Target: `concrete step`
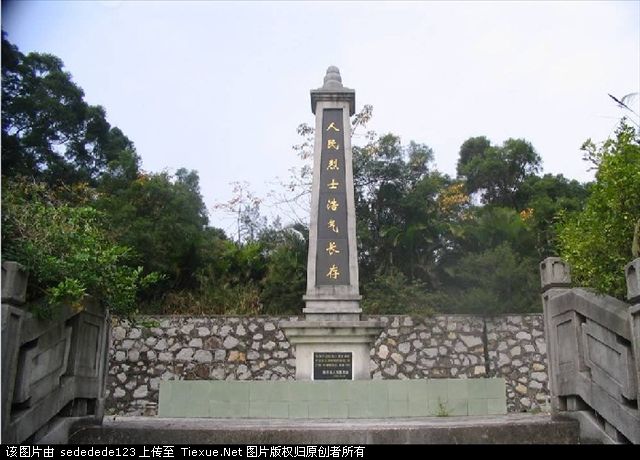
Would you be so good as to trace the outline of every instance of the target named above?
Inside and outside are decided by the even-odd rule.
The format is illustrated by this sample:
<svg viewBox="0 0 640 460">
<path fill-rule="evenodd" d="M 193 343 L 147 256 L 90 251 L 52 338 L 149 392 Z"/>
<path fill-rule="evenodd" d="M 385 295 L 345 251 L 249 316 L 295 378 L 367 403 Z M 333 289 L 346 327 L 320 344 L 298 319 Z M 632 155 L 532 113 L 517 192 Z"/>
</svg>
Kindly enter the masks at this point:
<svg viewBox="0 0 640 460">
<path fill-rule="evenodd" d="M 347 420 L 313 419 L 296 420 L 280 419 L 217 419 L 195 418 L 125 417 L 105 417 L 103 426 L 77 426 L 68 443 L 77 444 L 246 444 L 349 444 L 353 445 L 374 444 L 557 444 L 578 443 L 579 426 L 577 422 L 568 420 L 552 420 L 551 416 L 542 414 L 512 414 L 494 416 L 436 417 L 393 419 L 351 419 Z"/>
</svg>

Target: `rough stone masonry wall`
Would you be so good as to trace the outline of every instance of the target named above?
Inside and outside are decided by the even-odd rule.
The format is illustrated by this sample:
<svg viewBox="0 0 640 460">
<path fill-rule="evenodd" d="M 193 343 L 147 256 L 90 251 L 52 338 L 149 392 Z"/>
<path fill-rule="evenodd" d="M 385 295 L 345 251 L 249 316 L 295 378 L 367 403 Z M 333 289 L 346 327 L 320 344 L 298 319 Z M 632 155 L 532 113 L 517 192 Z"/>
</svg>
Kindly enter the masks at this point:
<svg viewBox="0 0 640 460">
<path fill-rule="evenodd" d="M 487 349 L 492 375 L 504 377 L 506 381 L 508 409 L 512 411 L 519 411 L 544 408 L 548 405 L 549 398 L 547 368 L 547 357 L 542 315 L 510 315 L 492 318 L 487 321 Z"/>
<path fill-rule="evenodd" d="M 116 321 L 113 328 L 108 381 L 107 413 L 138 415 L 155 413 L 159 385 L 162 380 L 274 380 L 295 379 L 295 354 L 279 325 L 281 321 L 299 319 L 295 317 L 230 317 L 218 316 L 204 317 L 166 316 L 145 318 L 133 326 L 125 321 Z M 467 378 L 490 376 L 505 377 L 507 385 L 508 411 L 545 410 L 548 397 L 546 370 L 546 354 L 541 315 L 513 315 L 494 318 L 485 321 L 480 317 L 456 315 L 430 317 L 380 316 L 384 329 L 372 348 L 370 367 L 374 379 Z"/>
</svg>

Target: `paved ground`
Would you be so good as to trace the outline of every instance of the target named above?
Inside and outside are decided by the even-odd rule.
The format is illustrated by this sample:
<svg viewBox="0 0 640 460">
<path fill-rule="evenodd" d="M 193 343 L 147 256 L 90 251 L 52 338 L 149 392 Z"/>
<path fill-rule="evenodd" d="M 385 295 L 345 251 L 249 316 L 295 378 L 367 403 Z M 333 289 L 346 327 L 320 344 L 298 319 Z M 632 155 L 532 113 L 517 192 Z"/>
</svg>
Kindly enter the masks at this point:
<svg viewBox="0 0 640 460">
<path fill-rule="evenodd" d="M 329 419 L 303 419 L 299 420 L 281 419 L 226 419 L 135 417 L 106 416 L 101 427 L 78 427 L 71 436 L 70 443 L 140 443 L 163 444 L 171 443 L 208 444 L 378 444 L 433 443 L 453 444 L 480 443 L 578 443 L 578 426 L 576 422 L 564 420 L 552 420 L 550 415 L 512 414 L 495 416 L 370 419 L 333 420 Z"/>
</svg>

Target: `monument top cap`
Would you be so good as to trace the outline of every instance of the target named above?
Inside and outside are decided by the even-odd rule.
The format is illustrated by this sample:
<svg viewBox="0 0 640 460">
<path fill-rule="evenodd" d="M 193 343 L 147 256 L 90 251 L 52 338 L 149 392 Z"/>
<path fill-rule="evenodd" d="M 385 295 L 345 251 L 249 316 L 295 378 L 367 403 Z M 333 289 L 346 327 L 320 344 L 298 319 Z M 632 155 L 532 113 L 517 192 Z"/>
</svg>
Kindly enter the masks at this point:
<svg viewBox="0 0 640 460">
<path fill-rule="evenodd" d="M 345 101 L 349 103 L 349 114 L 352 115 L 355 113 L 355 91 L 352 89 L 344 87 L 342 83 L 342 79 L 338 67 L 334 66 L 328 66 L 324 79 L 324 83 L 322 87 L 311 91 L 311 100 L 312 112 L 315 114 L 316 103 L 320 101 Z"/>
<path fill-rule="evenodd" d="M 326 76 L 324 78 L 324 84 L 323 89 L 343 88 L 341 76 L 338 67 L 334 66 L 330 66 L 327 70 Z"/>
</svg>

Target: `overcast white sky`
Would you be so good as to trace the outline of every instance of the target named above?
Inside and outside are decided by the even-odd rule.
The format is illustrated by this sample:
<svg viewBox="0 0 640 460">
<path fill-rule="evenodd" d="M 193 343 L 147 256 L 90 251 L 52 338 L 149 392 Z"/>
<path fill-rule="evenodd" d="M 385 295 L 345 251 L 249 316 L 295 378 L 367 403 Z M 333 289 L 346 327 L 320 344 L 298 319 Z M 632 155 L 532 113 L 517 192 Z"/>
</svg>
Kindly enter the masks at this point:
<svg viewBox="0 0 640 460">
<path fill-rule="evenodd" d="M 105 106 L 110 123 L 121 128 L 134 142 L 148 172 L 183 167 L 199 171 L 204 199 L 208 206 L 231 198 L 231 181 L 248 181 L 253 192 L 265 197 L 276 177 L 288 177 L 288 169 L 298 163 L 291 146 L 299 141 L 295 128 L 302 122 L 313 123 L 308 90 L 321 86 L 327 66 L 338 65 L 345 85 L 356 90 L 357 109 L 368 103 L 375 107 L 370 129 L 426 144 L 434 149 L 437 168 L 454 176 L 459 145 L 470 136 L 485 135 L 497 144 L 512 136 L 530 140 L 543 159 L 544 171 L 584 181 L 592 179 L 579 148 L 588 137 L 601 142 L 612 133 L 622 113 L 606 94 L 623 95 L 640 90 L 640 1 L 506 2 L 269 2 L 77 1 L 2 1 L 2 27 L 22 52 L 49 52 L 61 58 L 90 103 Z M 211 224 L 233 231 L 233 225 L 218 213 L 212 213 Z M 640 114 L 639 97 L 633 107 Z"/>
</svg>

